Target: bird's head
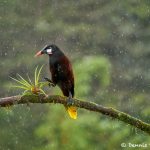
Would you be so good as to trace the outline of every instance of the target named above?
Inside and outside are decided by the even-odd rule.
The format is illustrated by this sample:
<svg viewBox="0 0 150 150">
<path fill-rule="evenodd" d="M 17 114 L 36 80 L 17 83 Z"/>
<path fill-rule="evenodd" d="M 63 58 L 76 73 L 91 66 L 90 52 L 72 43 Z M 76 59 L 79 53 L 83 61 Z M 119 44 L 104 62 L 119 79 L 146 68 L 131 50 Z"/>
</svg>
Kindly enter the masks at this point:
<svg viewBox="0 0 150 150">
<path fill-rule="evenodd" d="M 58 47 L 56 45 L 52 44 L 53 45 L 48 45 L 44 46 L 44 48 L 36 53 L 35 57 L 45 54 L 46 54 L 50 56 L 58 53 L 62 53 Z"/>
</svg>

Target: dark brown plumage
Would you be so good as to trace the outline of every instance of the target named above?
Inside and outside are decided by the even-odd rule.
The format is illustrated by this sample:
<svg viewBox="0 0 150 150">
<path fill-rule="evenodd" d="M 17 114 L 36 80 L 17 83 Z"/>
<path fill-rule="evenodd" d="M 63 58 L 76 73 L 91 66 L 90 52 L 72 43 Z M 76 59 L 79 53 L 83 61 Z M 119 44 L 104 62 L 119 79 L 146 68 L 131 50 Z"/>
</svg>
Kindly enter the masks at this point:
<svg viewBox="0 0 150 150">
<path fill-rule="evenodd" d="M 49 60 L 50 70 L 52 77 L 52 81 L 54 84 L 59 86 L 63 93 L 63 95 L 69 97 L 69 96 L 73 97 L 74 95 L 74 77 L 73 73 L 72 66 L 69 60 L 64 54 L 64 53 L 59 50 L 58 48 L 53 46 L 57 52 L 56 52 L 52 55 L 49 56 Z"/>
<path fill-rule="evenodd" d="M 54 45 L 49 45 L 45 46 L 42 50 L 37 53 L 36 56 L 43 55 L 41 54 L 45 54 L 49 55 L 49 64 L 51 75 L 51 80 L 47 78 L 44 78 L 48 81 L 54 84 L 55 85 L 53 86 L 58 85 L 63 93 L 63 95 L 69 97 L 71 99 L 73 96 L 74 98 L 74 76 L 71 63 L 70 62 L 68 58 L 57 46 L 53 44 Z"/>
</svg>

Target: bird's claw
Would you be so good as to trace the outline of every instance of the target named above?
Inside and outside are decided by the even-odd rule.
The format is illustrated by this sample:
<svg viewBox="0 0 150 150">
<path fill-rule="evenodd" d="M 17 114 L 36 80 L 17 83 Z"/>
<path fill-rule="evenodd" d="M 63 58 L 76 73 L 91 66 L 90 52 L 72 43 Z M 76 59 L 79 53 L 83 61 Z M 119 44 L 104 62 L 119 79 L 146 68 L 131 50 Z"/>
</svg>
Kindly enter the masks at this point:
<svg viewBox="0 0 150 150">
<path fill-rule="evenodd" d="M 71 98 L 67 98 L 67 106 L 71 106 L 74 105 L 74 100 Z"/>
<path fill-rule="evenodd" d="M 55 85 L 49 78 L 45 77 L 43 78 L 48 82 L 50 83 L 48 83 L 49 87 L 53 86 L 54 88 Z"/>
<path fill-rule="evenodd" d="M 52 82 L 49 78 L 45 77 L 44 78 L 45 80 L 49 82 Z"/>
</svg>

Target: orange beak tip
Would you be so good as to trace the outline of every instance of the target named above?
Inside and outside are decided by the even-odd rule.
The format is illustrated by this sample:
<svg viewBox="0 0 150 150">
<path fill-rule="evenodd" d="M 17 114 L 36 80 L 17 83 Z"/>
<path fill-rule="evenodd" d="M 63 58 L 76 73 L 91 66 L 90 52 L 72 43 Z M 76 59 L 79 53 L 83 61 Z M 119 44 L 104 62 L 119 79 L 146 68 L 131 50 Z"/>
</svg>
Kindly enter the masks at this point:
<svg viewBox="0 0 150 150">
<path fill-rule="evenodd" d="M 36 57 L 42 55 L 41 51 L 39 51 L 33 56 Z"/>
</svg>

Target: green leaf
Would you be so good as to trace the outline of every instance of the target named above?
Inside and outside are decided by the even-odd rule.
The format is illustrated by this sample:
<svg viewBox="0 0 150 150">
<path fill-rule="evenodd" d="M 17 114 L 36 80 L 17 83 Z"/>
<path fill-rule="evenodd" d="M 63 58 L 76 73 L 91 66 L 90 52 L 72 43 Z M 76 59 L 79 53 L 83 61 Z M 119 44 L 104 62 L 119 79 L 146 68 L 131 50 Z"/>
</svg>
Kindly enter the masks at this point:
<svg viewBox="0 0 150 150">
<path fill-rule="evenodd" d="M 43 91 L 45 90 L 40 89 L 41 93 L 43 93 L 45 95 L 47 94 Z"/>
<path fill-rule="evenodd" d="M 21 82 L 22 80 L 25 84 L 26 85 L 31 86 L 29 82 L 24 79 L 21 75 L 17 74 L 21 79 Z"/>
<path fill-rule="evenodd" d="M 33 83 L 30 78 L 28 74 L 27 75 L 28 79 L 30 83 L 30 85 L 34 86 L 33 85 Z"/>
<path fill-rule="evenodd" d="M 38 72 L 37 77 L 37 85 L 40 77 L 40 74 L 44 65 L 42 65 Z"/>
<path fill-rule="evenodd" d="M 13 85 L 11 87 L 16 88 L 20 88 L 23 89 L 28 90 L 30 89 L 24 86 L 14 85 Z"/>
<path fill-rule="evenodd" d="M 39 88 L 41 88 L 49 84 L 49 82 L 39 82 L 39 85 L 38 83 Z"/>
<path fill-rule="evenodd" d="M 37 84 L 37 74 L 38 66 L 37 66 L 34 73 L 35 83 L 35 87 Z"/>
<path fill-rule="evenodd" d="M 20 84 L 25 86 L 29 88 L 30 88 L 32 87 L 25 84 L 23 84 L 25 83 L 21 81 L 12 77 L 9 77 L 18 83 L 20 83 Z"/>
</svg>

